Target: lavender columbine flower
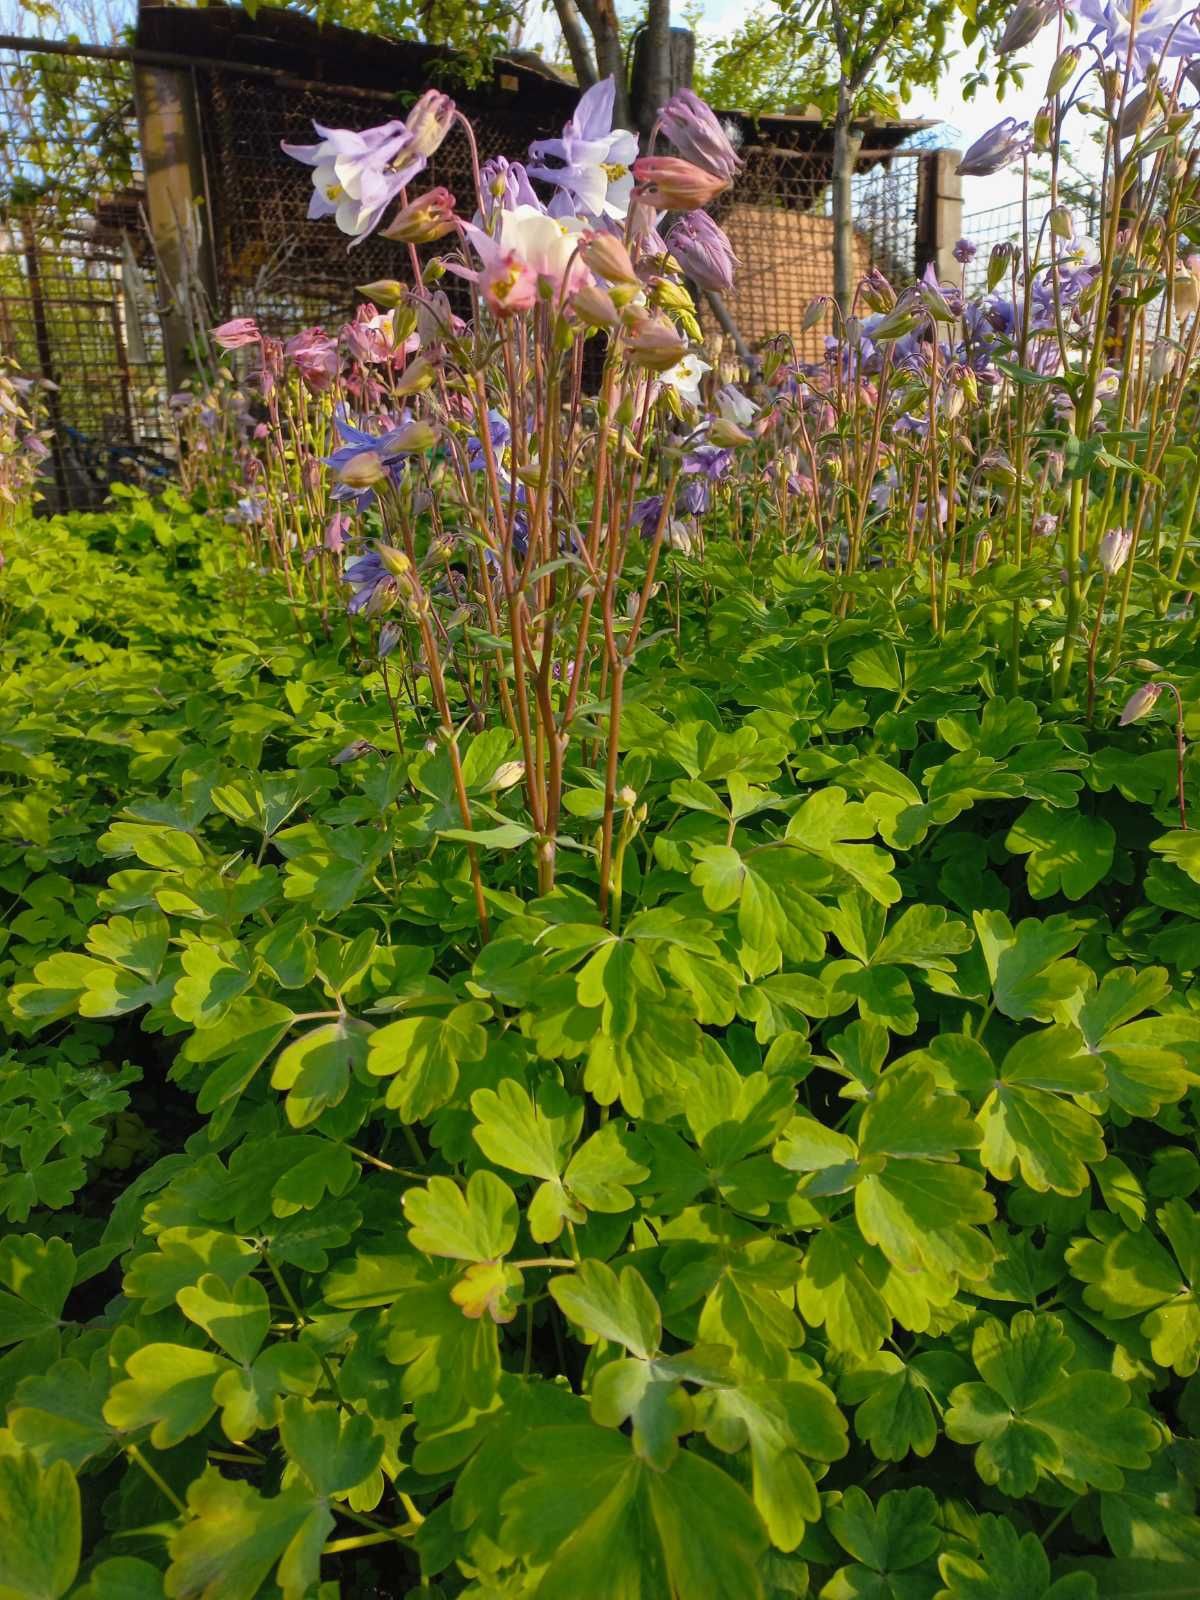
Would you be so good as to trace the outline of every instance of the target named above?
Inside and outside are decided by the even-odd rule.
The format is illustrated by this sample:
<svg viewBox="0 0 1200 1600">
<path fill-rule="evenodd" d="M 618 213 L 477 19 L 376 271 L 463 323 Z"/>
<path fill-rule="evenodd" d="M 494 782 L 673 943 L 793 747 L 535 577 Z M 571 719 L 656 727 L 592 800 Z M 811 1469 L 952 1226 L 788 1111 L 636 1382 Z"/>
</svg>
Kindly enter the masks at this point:
<svg viewBox="0 0 1200 1600">
<path fill-rule="evenodd" d="M 658 124 L 671 143 L 685 158 L 729 183 L 743 164 L 724 129 L 708 105 L 689 89 L 683 88 L 676 92 L 662 109 Z"/>
<path fill-rule="evenodd" d="M 1187 20 L 1195 9 L 1191 0 L 1081 0 L 1072 0 L 1072 7 L 1084 20 L 1093 24 L 1089 39 L 1122 70 L 1131 53 L 1130 34 L 1133 34 L 1131 63 L 1134 80 L 1144 77 L 1151 68 L 1170 58 L 1190 58 L 1200 52 L 1200 32 Z"/>
<path fill-rule="evenodd" d="M 959 239 L 953 248 L 953 257 L 959 263 L 965 265 L 974 260 L 978 252 L 978 247 L 970 240 L 964 237 Z"/>
<path fill-rule="evenodd" d="M 611 76 L 585 91 L 559 139 L 537 141 L 530 146 L 530 157 L 542 164 L 548 157 L 562 164 L 555 166 L 529 165 L 528 175 L 551 184 L 571 198 L 573 212 L 595 218 L 606 216 L 619 220 L 625 218 L 633 188 L 632 165 L 638 154 L 638 141 L 633 133 L 612 127 L 616 83 Z"/>
<path fill-rule="evenodd" d="M 398 592 L 397 578 L 388 568 L 378 550 L 372 549 L 350 563 L 343 575 L 343 581 L 352 586 L 354 591 L 346 610 L 352 615 L 364 612 L 368 615 L 376 615 L 394 600 Z"/>
<path fill-rule="evenodd" d="M 640 537 L 647 541 L 653 538 L 662 515 L 663 495 L 653 495 L 634 502 L 632 509 L 631 526 L 639 531 Z"/>
<path fill-rule="evenodd" d="M 361 132 L 313 125 L 321 138 L 317 144 L 303 146 L 283 142 L 281 147 L 287 154 L 313 168 L 314 192 L 307 215 L 312 219 L 333 215 L 340 230 L 360 242 L 376 227 L 388 205 L 427 165 L 427 157 L 416 146 L 406 122 L 394 120 Z"/>
<path fill-rule="evenodd" d="M 726 234 L 705 212 L 697 210 L 688 213 L 677 221 L 664 238 L 668 249 L 687 276 L 703 289 L 725 294 L 732 290 L 734 272 L 738 263 Z"/>
<path fill-rule="evenodd" d="M 970 146 L 956 169 L 961 176 L 989 176 L 1001 170 L 1029 148 L 1029 122 L 1018 122 L 1010 116 L 1003 119 Z"/>
</svg>

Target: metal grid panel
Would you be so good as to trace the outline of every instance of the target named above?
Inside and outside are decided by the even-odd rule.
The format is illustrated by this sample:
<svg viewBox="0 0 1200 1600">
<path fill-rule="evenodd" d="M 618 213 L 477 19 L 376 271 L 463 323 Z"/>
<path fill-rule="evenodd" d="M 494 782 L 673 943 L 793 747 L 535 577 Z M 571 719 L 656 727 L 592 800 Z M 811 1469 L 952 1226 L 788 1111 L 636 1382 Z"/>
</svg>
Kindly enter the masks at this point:
<svg viewBox="0 0 1200 1600">
<path fill-rule="evenodd" d="M 162 344 L 153 284 L 153 266 L 140 214 L 131 68 L 127 62 L 0 53 L 0 151 L 5 163 L 0 199 L 0 352 L 28 376 L 48 380 L 45 410 L 54 436 L 41 488 L 47 510 L 100 505 L 113 479 L 129 480 L 163 468 L 155 456 L 170 438 L 162 390 Z"/>
<path fill-rule="evenodd" d="M 994 246 L 1001 243 L 1019 244 L 1026 231 L 1025 209 L 1019 200 L 966 215 L 963 221 L 963 236 L 977 247 L 977 257 L 965 268 L 966 287 L 969 292 L 985 288 L 988 260 Z M 1092 237 L 1098 228 L 1100 199 L 1098 193 L 1072 198 L 1068 203 L 1077 237 Z M 1027 234 L 1030 250 L 1037 248 L 1040 240 L 1042 257 L 1048 258 L 1049 251 L 1045 238 L 1044 224 L 1050 208 L 1049 195 L 1031 196 L 1028 205 Z"/>
</svg>

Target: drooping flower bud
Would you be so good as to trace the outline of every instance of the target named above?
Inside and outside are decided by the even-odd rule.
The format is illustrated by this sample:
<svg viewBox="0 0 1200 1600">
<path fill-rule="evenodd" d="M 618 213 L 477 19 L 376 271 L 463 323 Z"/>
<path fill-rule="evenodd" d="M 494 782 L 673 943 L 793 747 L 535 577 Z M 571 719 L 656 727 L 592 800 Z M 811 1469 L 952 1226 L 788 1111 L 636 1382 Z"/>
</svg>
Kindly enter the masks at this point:
<svg viewBox="0 0 1200 1600">
<path fill-rule="evenodd" d="M 436 241 L 453 231 L 456 224 L 454 195 L 443 186 L 439 186 L 412 200 L 398 211 L 387 228 L 381 230 L 381 237 L 410 244 L 423 244 Z"/>
<path fill-rule="evenodd" d="M 727 449 L 733 448 L 753 442 L 752 437 L 730 419 L 718 416 L 710 425 L 708 432 L 708 439 L 712 444 Z"/>
<path fill-rule="evenodd" d="M 1049 75 L 1046 88 L 1046 97 L 1051 100 L 1064 89 L 1078 69 L 1082 59 L 1082 50 L 1078 45 L 1072 45 L 1062 51 L 1056 60 Z"/>
<path fill-rule="evenodd" d="M 424 91 L 404 120 L 411 140 L 410 148 L 416 153 L 427 158 L 438 150 L 449 132 L 455 113 L 455 103 L 449 96 L 435 89 Z"/>
<path fill-rule="evenodd" d="M 974 574 L 987 567 L 990 561 L 993 544 L 991 534 L 984 529 L 977 537 L 973 548 L 972 573 Z"/>
<path fill-rule="evenodd" d="M 1098 558 L 1101 567 L 1105 574 L 1110 577 L 1114 575 L 1124 567 L 1130 555 L 1133 544 L 1133 535 L 1131 530 L 1123 528 L 1114 528 L 1105 533 L 1099 545 Z"/>
<path fill-rule="evenodd" d="M 1009 269 L 1015 254 L 1014 248 L 1010 243 L 1002 242 L 993 246 L 989 256 L 987 275 L 987 287 L 989 292 L 994 291 Z"/>
<path fill-rule="evenodd" d="M 384 310 L 393 309 L 403 302 L 407 294 L 407 287 L 396 279 L 384 279 L 357 286 L 357 292 L 376 307 Z"/>
<path fill-rule="evenodd" d="M 379 542 L 376 547 L 380 563 L 391 576 L 398 578 L 406 577 L 411 569 L 411 562 L 406 554 L 395 547 Z"/>
<path fill-rule="evenodd" d="M 874 313 L 882 314 L 891 310 L 896 303 L 896 292 L 885 276 L 878 268 L 873 266 L 865 277 L 860 281 L 859 294 L 864 304 Z"/>
<path fill-rule="evenodd" d="M 1154 707 L 1165 687 L 1162 683 L 1150 682 L 1139 687 L 1128 699 L 1118 720 L 1118 727 L 1125 727 L 1147 715 Z"/>
<path fill-rule="evenodd" d="M 406 365 L 403 373 L 393 380 L 393 392 L 398 396 L 405 396 L 423 392 L 432 386 L 436 377 L 436 368 L 424 355 Z"/>
<path fill-rule="evenodd" d="M 647 205 L 663 210 L 690 211 L 706 206 L 729 186 L 729 180 L 706 171 L 689 161 L 674 157 L 643 157 L 633 164 L 638 196 Z"/>
<path fill-rule="evenodd" d="M 729 240 L 722 229 L 704 212 L 696 210 L 681 218 L 666 236 L 666 243 L 685 274 L 702 288 L 727 295 L 732 289 L 734 272 L 738 263 Z"/>
<path fill-rule="evenodd" d="M 672 324 L 663 318 L 642 317 L 626 335 L 626 348 L 634 365 L 656 372 L 667 371 L 683 359 L 687 352 L 687 345 Z"/>
<path fill-rule="evenodd" d="M 596 284 L 590 284 L 576 291 L 569 301 L 570 309 L 587 328 L 614 328 L 619 323 L 619 312 L 612 295 Z"/>
<path fill-rule="evenodd" d="M 437 442 L 439 436 L 438 431 L 432 424 L 422 419 L 417 418 L 406 423 L 392 434 L 393 448 L 400 453 L 418 453 L 431 449 Z"/>
<path fill-rule="evenodd" d="M 1019 0 L 1003 28 L 997 47 L 999 54 L 1006 54 L 1024 47 L 1033 41 L 1056 10 L 1055 0 Z"/>
<path fill-rule="evenodd" d="M 1053 207 L 1048 216 L 1048 221 L 1051 232 L 1058 238 L 1068 242 L 1074 239 L 1074 224 L 1071 212 L 1065 205 L 1060 204 Z"/>
<path fill-rule="evenodd" d="M 1039 152 L 1046 152 L 1050 150 L 1053 138 L 1054 120 L 1053 107 L 1044 104 L 1036 114 L 1033 122 L 1032 147 Z"/>
<path fill-rule="evenodd" d="M 596 275 L 611 284 L 638 286 L 639 281 L 628 251 L 620 239 L 609 233 L 591 232 L 585 235 L 580 254 L 583 261 Z"/>
</svg>

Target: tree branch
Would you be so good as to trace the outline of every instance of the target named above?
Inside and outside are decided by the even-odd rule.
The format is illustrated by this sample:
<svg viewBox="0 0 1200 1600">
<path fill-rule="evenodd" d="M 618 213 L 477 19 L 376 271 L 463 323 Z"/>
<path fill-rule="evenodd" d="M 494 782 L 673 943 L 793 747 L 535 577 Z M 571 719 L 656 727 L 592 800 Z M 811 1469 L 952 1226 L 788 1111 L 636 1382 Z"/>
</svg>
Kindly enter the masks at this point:
<svg viewBox="0 0 1200 1600">
<path fill-rule="evenodd" d="M 573 0 L 554 0 L 555 11 L 571 63 L 581 90 L 592 86 L 599 80 L 594 58 L 587 41 L 578 11 Z"/>
</svg>

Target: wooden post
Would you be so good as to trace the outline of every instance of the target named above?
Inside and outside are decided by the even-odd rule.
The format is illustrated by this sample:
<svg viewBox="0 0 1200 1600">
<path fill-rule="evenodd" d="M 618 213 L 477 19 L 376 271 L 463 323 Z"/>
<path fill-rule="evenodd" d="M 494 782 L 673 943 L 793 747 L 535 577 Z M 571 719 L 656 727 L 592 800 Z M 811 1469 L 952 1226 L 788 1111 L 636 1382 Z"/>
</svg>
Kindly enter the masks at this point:
<svg viewBox="0 0 1200 1600">
<path fill-rule="evenodd" d="M 962 180 L 957 171 L 962 152 L 952 149 L 937 149 L 922 154 L 919 161 L 916 251 L 915 269 L 919 275 L 932 262 L 939 282 L 958 281 L 959 271 L 953 256 L 954 245 L 962 235 L 963 215 Z"/>
<path fill-rule="evenodd" d="M 51 431 L 51 457 L 58 502 L 54 509 L 60 513 L 70 508 L 71 500 L 64 453 L 66 442 L 63 434 L 59 387 L 56 379 L 52 343 L 46 310 L 37 237 L 37 220 L 32 212 L 22 211 L 19 217 L 39 372 L 46 385 L 43 394 L 47 418 Z"/>
<path fill-rule="evenodd" d="M 205 212 L 205 174 L 192 75 L 183 69 L 138 64 L 134 70 L 134 84 L 146 193 L 146 209 L 156 258 L 159 298 L 168 380 L 174 390 L 195 370 L 195 344 L 205 331 L 204 319 L 216 310 L 217 300 L 211 253 L 205 241 L 213 221 Z"/>
</svg>

